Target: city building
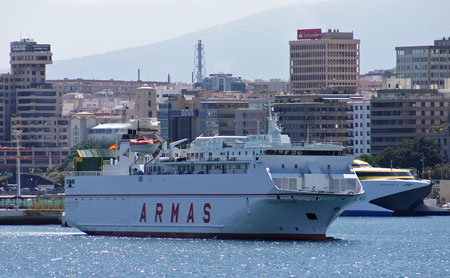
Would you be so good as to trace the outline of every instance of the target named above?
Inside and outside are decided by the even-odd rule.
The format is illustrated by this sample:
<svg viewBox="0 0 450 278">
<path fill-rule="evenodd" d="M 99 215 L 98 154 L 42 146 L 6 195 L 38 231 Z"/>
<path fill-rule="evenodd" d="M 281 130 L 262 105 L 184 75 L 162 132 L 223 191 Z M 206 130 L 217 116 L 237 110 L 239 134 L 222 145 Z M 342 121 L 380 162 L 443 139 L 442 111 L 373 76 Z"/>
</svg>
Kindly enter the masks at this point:
<svg viewBox="0 0 450 278">
<path fill-rule="evenodd" d="M 273 106 L 283 130 L 283 133 L 288 134 L 293 142 L 331 142 L 346 146 L 348 142 L 349 132 L 348 128 L 350 124 L 349 120 L 352 116 L 348 114 L 348 107 L 347 103 L 354 94 L 339 94 L 337 95 L 313 94 L 307 95 L 296 95 L 276 96 Z"/>
<path fill-rule="evenodd" d="M 448 126 L 448 112 L 450 105 L 450 91 L 431 89 L 395 89 L 393 90 L 379 90 L 377 96 L 371 98 L 371 154 L 378 154 L 388 147 L 394 147 L 404 141 L 407 140 L 425 136 L 436 127 Z M 442 147 L 448 145 L 448 137 L 443 137 L 441 143 Z"/>
<path fill-rule="evenodd" d="M 160 121 L 161 129 L 161 137 L 165 139 L 171 139 L 173 142 L 181 139 L 188 139 L 188 142 L 192 142 L 199 133 L 199 112 L 197 108 L 198 104 L 195 102 L 199 99 L 191 95 L 179 95 L 177 96 L 171 97 L 171 99 L 159 104 L 158 121 Z"/>
<path fill-rule="evenodd" d="M 85 112 L 79 112 L 81 113 L 76 113 L 71 116 L 70 125 L 70 146 L 71 148 L 84 141 L 88 141 L 89 130 L 93 127 L 97 125 L 97 119 L 95 115 L 91 113 Z"/>
<path fill-rule="evenodd" d="M 382 88 L 380 88 L 386 90 L 395 89 L 412 89 L 411 84 L 413 83 L 412 82 L 411 78 L 403 78 L 391 77 L 389 78 L 383 78 L 382 83 Z"/>
<path fill-rule="evenodd" d="M 63 95 L 70 93 L 91 93 L 89 94 L 100 92 L 111 92 L 118 96 L 129 96 L 134 97 L 137 88 L 144 86 L 146 84 L 150 84 L 155 87 L 156 86 L 166 86 L 170 85 L 166 82 L 146 81 L 137 80 L 139 81 L 132 81 L 112 80 L 114 79 L 107 80 L 103 80 L 81 79 L 82 78 L 74 79 L 66 79 L 60 80 L 49 80 L 48 82 L 52 84 L 54 88 L 60 89 Z"/>
<path fill-rule="evenodd" d="M 155 89 L 145 84 L 145 85 L 136 89 L 135 102 L 135 108 L 133 112 L 135 118 L 153 118 L 151 117 L 157 118 L 157 94 Z"/>
<path fill-rule="evenodd" d="M 445 37 L 440 40 L 435 40 L 434 45 L 422 46 L 408 46 L 396 47 L 396 70 L 399 78 L 410 78 L 412 81 L 412 88 L 431 89 L 441 89 L 450 88 L 449 80 L 450 76 L 450 36 L 447 40 Z"/>
<path fill-rule="evenodd" d="M 321 29 L 302 29 L 297 31 L 297 40 L 289 41 L 290 53 L 290 92 L 293 94 L 318 93 L 355 93 L 359 85 L 358 81 L 360 73 L 360 40 L 354 39 L 353 32 L 341 32 L 338 30 L 329 30 L 323 34 Z"/>
<path fill-rule="evenodd" d="M 288 93 L 289 91 L 289 82 L 284 80 L 276 79 L 265 80 L 256 79 L 256 80 L 247 82 L 247 91 L 254 91 L 269 92 L 273 92 L 277 94 L 280 93 Z"/>
<path fill-rule="evenodd" d="M 0 75 L 0 97 L 1 101 L 0 132 L 0 145 L 10 146 L 15 144 L 15 139 L 12 135 L 14 130 L 18 130 L 20 134 L 20 145 L 26 148 L 31 148 L 33 156 L 31 164 L 24 160 L 24 167 L 44 167 L 50 164 L 60 164 L 68 153 L 69 141 L 68 135 L 69 129 L 69 119 L 62 117 L 62 107 L 61 92 L 46 81 L 46 71 L 45 66 L 52 63 L 52 53 L 49 44 L 38 44 L 30 39 L 24 39 L 11 43 L 10 63 L 11 67 L 11 73 Z"/>
<path fill-rule="evenodd" d="M 262 109 L 267 104 L 267 100 L 263 99 L 227 99 L 205 99 L 200 101 L 200 106 L 199 110 L 200 118 L 200 133 L 206 136 L 223 135 L 236 135 L 236 116 L 239 110 L 239 109 L 256 108 Z M 263 122 L 264 118 L 260 118 L 261 122 Z"/>
<path fill-rule="evenodd" d="M 348 130 L 349 130 L 347 147 L 348 153 L 358 155 L 371 153 L 371 145 L 370 110 L 370 101 L 368 98 L 364 99 L 361 95 L 360 97 L 351 97 L 347 104 L 349 117 L 349 121 Z"/>
<path fill-rule="evenodd" d="M 232 74 L 219 73 L 215 74 L 210 74 L 209 77 L 204 78 L 201 83 L 196 83 L 195 86 L 197 87 L 201 87 L 207 90 L 214 91 L 239 91 L 245 94 L 246 88 L 246 83 L 239 77 L 233 77 Z"/>
<path fill-rule="evenodd" d="M 268 121 L 269 113 L 267 107 L 261 107 L 259 108 L 240 108 L 235 111 L 235 135 L 239 135 L 260 134 L 267 134 L 268 130 Z"/>
</svg>

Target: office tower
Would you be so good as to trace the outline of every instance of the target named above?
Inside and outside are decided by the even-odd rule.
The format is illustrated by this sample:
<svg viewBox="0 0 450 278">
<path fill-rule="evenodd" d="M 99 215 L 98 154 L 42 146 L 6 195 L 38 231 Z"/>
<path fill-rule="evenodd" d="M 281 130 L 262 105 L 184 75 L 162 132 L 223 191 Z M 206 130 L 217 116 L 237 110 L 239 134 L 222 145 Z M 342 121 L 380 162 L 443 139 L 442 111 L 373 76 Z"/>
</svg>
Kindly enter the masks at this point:
<svg viewBox="0 0 450 278">
<path fill-rule="evenodd" d="M 290 51 L 290 92 L 294 94 L 317 93 L 355 93 L 358 85 L 360 70 L 360 40 L 354 38 L 352 32 L 341 32 L 338 30 L 329 30 L 324 33 L 319 29 L 302 29 L 297 31 L 297 40 L 289 41 Z"/>
<path fill-rule="evenodd" d="M 442 40 L 435 40 L 433 46 L 416 46 L 396 47 L 396 67 L 398 78 L 410 78 L 412 83 L 412 88 L 429 89 L 448 89 L 450 86 L 450 40 L 444 37 Z"/>
</svg>

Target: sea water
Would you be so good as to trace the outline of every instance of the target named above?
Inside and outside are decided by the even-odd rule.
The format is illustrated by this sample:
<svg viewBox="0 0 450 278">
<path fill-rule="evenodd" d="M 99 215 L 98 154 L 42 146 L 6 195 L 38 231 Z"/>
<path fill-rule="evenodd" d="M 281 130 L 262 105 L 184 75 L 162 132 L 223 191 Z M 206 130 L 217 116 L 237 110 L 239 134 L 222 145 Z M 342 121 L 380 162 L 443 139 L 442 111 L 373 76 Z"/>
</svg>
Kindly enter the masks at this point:
<svg viewBox="0 0 450 278">
<path fill-rule="evenodd" d="M 320 242 L 282 241 L 174 239 L 138 238 L 88 236 L 72 228 L 63 228 L 55 225 L 45 226 L 0 226 L 0 277 L 450 277 L 450 217 L 440 216 L 426 217 L 340 217 L 330 228 L 327 234 L 336 239 Z"/>
</svg>

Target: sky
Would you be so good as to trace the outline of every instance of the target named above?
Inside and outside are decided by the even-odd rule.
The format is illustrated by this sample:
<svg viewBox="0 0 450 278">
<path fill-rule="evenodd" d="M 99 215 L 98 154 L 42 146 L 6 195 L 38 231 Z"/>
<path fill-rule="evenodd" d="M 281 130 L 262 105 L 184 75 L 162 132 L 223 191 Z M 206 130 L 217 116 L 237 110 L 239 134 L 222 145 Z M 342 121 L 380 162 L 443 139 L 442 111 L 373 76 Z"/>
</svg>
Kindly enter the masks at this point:
<svg viewBox="0 0 450 278">
<path fill-rule="evenodd" d="M 10 42 L 25 38 L 31 38 L 40 43 L 50 43 L 54 54 L 53 60 L 55 61 L 112 51 L 161 41 L 208 28 L 264 11 L 288 5 L 314 1 L 313 0 L 165 0 L 1 0 L 2 12 L 0 19 L 0 69 L 9 69 L 9 52 Z M 318 0 L 324 2 L 334 0 Z"/>
<path fill-rule="evenodd" d="M 38 42 L 51 44 L 54 64 L 48 69 L 48 78 L 110 78 L 130 80 L 135 77 L 136 68 L 141 67 L 148 75 L 150 80 L 163 80 L 172 72 L 175 81 L 189 82 L 192 69 L 192 48 L 198 38 L 205 41 L 208 73 L 229 71 L 238 76 L 250 79 L 259 78 L 277 78 L 288 79 L 288 41 L 295 38 L 295 30 L 299 28 L 338 28 L 342 31 L 352 31 L 361 42 L 361 74 L 376 69 L 389 69 L 395 67 L 395 46 L 431 45 L 435 39 L 449 36 L 450 16 L 450 0 L 0 0 L 1 13 L 0 20 L 0 72 L 9 72 L 9 52 L 10 42 L 25 38 L 31 38 Z M 178 42 L 171 49 L 163 48 L 171 43 L 171 38 Z M 256 40 L 258 47 L 257 51 L 252 51 Z M 237 32 L 232 26 L 240 26 Z M 88 56 L 102 53 L 109 53 L 104 55 Z M 237 36 L 230 35 L 231 29 Z M 258 59 L 265 54 L 265 59 Z"/>
</svg>

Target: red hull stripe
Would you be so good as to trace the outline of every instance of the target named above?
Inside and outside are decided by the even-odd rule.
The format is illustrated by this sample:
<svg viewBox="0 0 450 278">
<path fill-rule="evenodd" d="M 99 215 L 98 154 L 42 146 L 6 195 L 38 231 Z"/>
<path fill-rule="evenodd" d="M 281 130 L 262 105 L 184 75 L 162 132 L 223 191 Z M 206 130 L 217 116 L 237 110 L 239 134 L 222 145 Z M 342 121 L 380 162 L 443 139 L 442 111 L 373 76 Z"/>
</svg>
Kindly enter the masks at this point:
<svg viewBox="0 0 450 278">
<path fill-rule="evenodd" d="M 317 193 L 272 193 L 268 194 L 66 194 L 65 197 L 163 197 L 168 196 L 166 197 L 177 196 L 196 197 L 196 196 L 200 197 L 211 196 L 217 197 L 248 196 L 333 196 L 352 197 L 361 195 L 359 194 L 354 194 L 350 195 L 346 194 L 339 194 Z"/>
<path fill-rule="evenodd" d="M 328 237 L 324 234 L 233 234 L 201 233 L 181 233 L 159 232 L 142 232 L 110 231 L 85 231 L 89 235 L 111 236 L 132 237 L 143 237 L 166 238 L 198 238 L 221 239 L 252 239 L 275 240 L 307 240 L 320 241 L 333 239 L 332 237 Z"/>
</svg>

